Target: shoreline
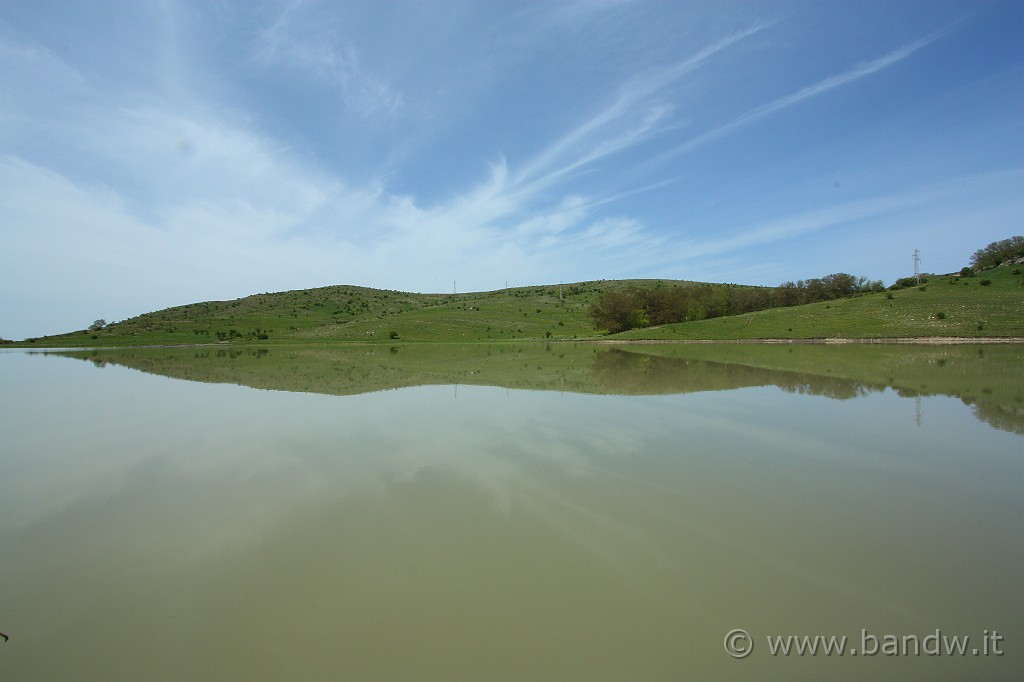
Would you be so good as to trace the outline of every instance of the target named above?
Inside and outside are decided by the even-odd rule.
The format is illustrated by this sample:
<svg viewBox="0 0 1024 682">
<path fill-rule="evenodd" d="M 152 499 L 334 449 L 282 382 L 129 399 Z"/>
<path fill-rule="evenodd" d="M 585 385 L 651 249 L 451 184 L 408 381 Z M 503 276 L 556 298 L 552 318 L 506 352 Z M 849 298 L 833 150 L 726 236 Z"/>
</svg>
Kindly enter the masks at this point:
<svg viewBox="0 0 1024 682">
<path fill-rule="evenodd" d="M 971 345 L 1024 344 L 1024 337 L 906 337 L 872 338 L 777 338 L 743 339 L 620 339 L 592 337 L 580 339 L 532 339 L 466 342 L 438 341 L 390 341 L 390 345 L 463 345 L 554 343 L 589 343 L 603 345 L 703 345 L 721 344 L 782 345 L 846 345 L 853 344 L 896 345 Z M 80 351 L 101 351 L 121 349 L 206 348 L 283 347 L 344 345 L 349 346 L 379 346 L 388 344 L 380 341 L 366 342 L 346 340 L 335 342 L 303 343 L 285 342 L 231 344 L 227 343 L 155 344 L 96 346 L 38 346 L 15 344 L 4 344 L 0 349 L 20 350 L 38 353 Z"/>
<path fill-rule="evenodd" d="M 894 337 L 892 338 L 798 338 L 794 339 L 780 338 L 746 339 L 594 339 L 589 342 L 612 345 L 635 344 L 649 345 L 654 344 L 744 344 L 777 345 L 787 344 L 810 345 L 877 344 L 912 345 L 957 345 L 980 344 L 1024 344 L 1024 337 Z"/>
</svg>

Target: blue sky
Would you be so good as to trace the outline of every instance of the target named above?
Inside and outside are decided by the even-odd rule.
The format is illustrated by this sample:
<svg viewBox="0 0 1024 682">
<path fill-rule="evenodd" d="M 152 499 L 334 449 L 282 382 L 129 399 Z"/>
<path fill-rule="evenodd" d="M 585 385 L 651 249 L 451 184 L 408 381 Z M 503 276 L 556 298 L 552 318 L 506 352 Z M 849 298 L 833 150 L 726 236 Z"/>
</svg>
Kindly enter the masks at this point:
<svg viewBox="0 0 1024 682">
<path fill-rule="evenodd" d="M 110 321 L 173 305 L 336 283 L 426 292 L 488 290 L 506 286 L 632 277 L 658 277 L 770 285 L 842 271 L 887 281 L 912 273 L 915 247 L 927 272 L 956 271 L 980 246 L 1024 231 L 1024 2 L 660 2 L 605 0 L 536 3 L 475 1 L 107 2 L 0 0 L 0 337 L 16 339 L 83 328 L 99 317 Z"/>
</svg>

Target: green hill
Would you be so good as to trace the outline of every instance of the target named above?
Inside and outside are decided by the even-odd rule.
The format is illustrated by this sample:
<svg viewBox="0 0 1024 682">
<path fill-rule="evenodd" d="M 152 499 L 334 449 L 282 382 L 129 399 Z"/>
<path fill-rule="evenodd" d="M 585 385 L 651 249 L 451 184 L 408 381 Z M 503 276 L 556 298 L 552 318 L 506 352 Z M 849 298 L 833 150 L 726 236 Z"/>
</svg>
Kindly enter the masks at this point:
<svg viewBox="0 0 1024 682">
<path fill-rule="evenodd" d="M 860 295 L 856 297 L 783 308 L 773 308 L 753 313 L 637 329 L 610 336 L 595 328 L 586 308 L 604 292 L 632 287 L 677 287 L 697 284 L 678 280 L 612 280 L 536 286 L 460 294 L 420 294 L 347 286 L 339 286 L 255 295 L 229 301 L 213 301 L 179 306 L 138 316 L 97 329 L 31 339 L 15 345 L 42 347 L 83 347 L 203 344 L 296 343 L 454 342 L 611 339 L 626 340 L 720 340 L 935 337 L 1024 337 L 1024 280 L 1019 266 L 1001 266 L 972 277 L 932 275 L 920 286 Z"/>
<path fill-rule="evenodd" d="M 774 308 L 741 315 L 635 329 L 607 337 L 624 340 L 691 340 L 857 338 L 946 337 L 1024 337 L 1024 282 L 1019 265 L 999 267 L 979 273 L 976 277 L 961 277 L 957 275 L 928 275 L 922 285 L 860 295 L 856 297 L 791 307 Z"/>
<path fill-rule="evenodd" d="M 281 342 L 297 343 L 427 341 L 463 342 L 593 338 L 599 335 L 586 311 L 591 302 L 604 291 L 634 286 L 687 286 L 693 283 L 674 280 L 615 280 L 526 287 L 461 294 L 420 294 L 347 286 L 338 286 L 255 295 L 229 301 L 213 301 L 179 306 L 137 316 L 96 330 L 83 330 L 29 340 L 20 345 L 55 347 L 206 344 L 210 343 Z"/>
</svg>

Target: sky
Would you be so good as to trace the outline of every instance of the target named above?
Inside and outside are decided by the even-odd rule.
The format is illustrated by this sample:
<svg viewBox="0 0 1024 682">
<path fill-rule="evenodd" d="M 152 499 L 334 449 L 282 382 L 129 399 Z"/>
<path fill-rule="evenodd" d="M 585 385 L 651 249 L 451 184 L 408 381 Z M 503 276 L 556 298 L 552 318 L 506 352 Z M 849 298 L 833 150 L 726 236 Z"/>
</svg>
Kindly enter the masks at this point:
<svg viewBox="0 0 1024 682">
<path fill-rule="evenodd" d="M 958 271 L 976 249 L 1024 230 L 1024 2 L 910 1 L 785 2 L 600 0 L 491 2 L 482 0 L 96 1 L 0 0 L 0 338 L 16 339 L 68 331 L 185 303 L 339 284 L 422 292 L 483 291 L 505 287 L 618 278 L 665 278 L 766 285 L 842 272 L 890 282 L 913 273 L 915 248 L 925 273 Z"/>
</svg>

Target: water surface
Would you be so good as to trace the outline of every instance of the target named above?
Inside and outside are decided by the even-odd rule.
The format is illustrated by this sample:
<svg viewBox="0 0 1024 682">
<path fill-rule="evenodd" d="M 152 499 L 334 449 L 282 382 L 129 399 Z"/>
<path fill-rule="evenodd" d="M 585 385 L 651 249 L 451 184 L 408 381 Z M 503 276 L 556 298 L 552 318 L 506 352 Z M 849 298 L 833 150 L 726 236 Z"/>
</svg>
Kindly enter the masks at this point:
<svg viewBox="0 0 1024 682">
<path fill-rule="evenodd" d="M 1015 679 L 1022 665 L 1024 486 L 1024 356 L 1014 347 L 898 348 L 606 347 L 534 344 L 529 346 L 170 349 L 71 353 L 69 357 L 0 353 L 0 629 L 12 636 L 0 649 L 0 678 L 23 680 L 111 679 L 336 680 Z M 766 635 L 845 635 L 859 648 L 863 629 L 874 635 L 969 635 L 980 648 L 984 631 L 999 631 L 1004 656 L 771 656 Z M 723 637 L 735 627 L 751 632 L 755 650 L 740 661 L 724 652 Z"/>
</svg>

